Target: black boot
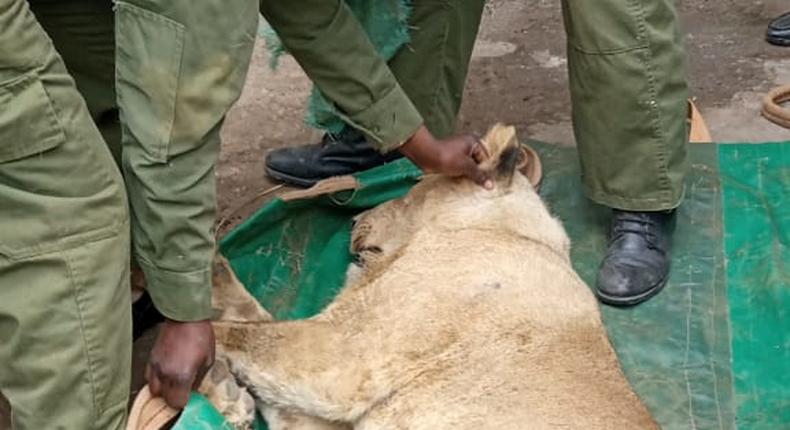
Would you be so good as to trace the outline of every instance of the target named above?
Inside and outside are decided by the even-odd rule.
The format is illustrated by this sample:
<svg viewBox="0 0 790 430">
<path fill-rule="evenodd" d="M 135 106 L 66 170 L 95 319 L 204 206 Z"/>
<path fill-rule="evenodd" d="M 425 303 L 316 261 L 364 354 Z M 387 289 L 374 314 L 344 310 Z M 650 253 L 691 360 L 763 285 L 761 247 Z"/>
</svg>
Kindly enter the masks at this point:
<svg viewBox="0 0 790 430">
<path fill-rule="evenodd" d="M 267 174 L 274 179 L 292 185 L 303 187 L 310 187 L 320 180 L 335 176 L 347 175 L 373 168 L 394 160 L 403 156 L 396 150 L 384 156 L 369 144 L 363 134 L 353 128 L 347 127 L 344 131 L 336 135 L 326 134 L 320 143 L 274 150 L 267 155 L 265 162 Z"/>
<path fill-rule="evenodd" d="M 614 210 L 607 253 L 600 267 L 597 283 L 597 295 L 602 302 L 616 306 L 632 306 L 645 301 L 655 295 L 667 284 L 670 266 L 670 251 L 671 235 L 674 228 L 674 211 L 654 212 L 633 212 Z"/>
<path fill-rule="evenodd" d="M 781 46 L 790 46 L 790 13 L 787 13 L 775 19 L 771 22 L 768 28 L 766 38 L 769 43 Z"/>
</svg>

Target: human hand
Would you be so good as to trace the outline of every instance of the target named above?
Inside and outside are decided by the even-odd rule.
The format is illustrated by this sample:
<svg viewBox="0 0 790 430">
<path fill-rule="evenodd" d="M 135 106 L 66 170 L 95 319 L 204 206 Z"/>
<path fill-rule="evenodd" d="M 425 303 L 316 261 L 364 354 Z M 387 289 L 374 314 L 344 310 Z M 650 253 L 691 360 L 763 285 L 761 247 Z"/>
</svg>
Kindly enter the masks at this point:
<svg viewBox="0 0 790 430">
<path fill-rule="evenodd" d="M 488 174 L 479 168 L 479 163 L 488 158 L 485 148 L 475 136 L 467 135 L 455 136 L 440 140 L 435 139 L 425 126 L 421 126 L 417 131 L 400 149 L 402 153 L 424 171 L 428 173 L 438 173 L 453 177 L 465 176 L 487 189 L 493 189 L 493 182 Z"/>
<path fill-rule="evenodd" d="M 151 352 L 145 374 L 152 395 L 164 398 L 168 405 L 177 409 L 182 409 L 186 404 L 192 390 L 197 388 L 207 371 L 214 362 L 215 352 L 215 341 L 213 329 L 210 321 L 180 322 L 167 319 L 162 325 L 157 339 Z"/>
</svg>

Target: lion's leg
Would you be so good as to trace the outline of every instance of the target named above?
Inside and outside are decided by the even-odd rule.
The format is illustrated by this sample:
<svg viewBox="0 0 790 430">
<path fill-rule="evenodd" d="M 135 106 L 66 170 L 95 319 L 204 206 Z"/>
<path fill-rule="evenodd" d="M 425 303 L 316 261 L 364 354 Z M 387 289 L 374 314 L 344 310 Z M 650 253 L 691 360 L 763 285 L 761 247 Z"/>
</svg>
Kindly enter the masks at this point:
<svg viewBox="0 0 790 430">
<path fill-rule="evenodd" d="M 258 402 L 335 422 L 353 422 L 368 411 L 372 405 L 387 397 L 391 393 L 392 377 L 376 357 L 382 355 L 364 341 L 365 337 L 360 333 L 343 334 L 340 328 L 329 323 L 313 320 L 271 323 L 214 323 L 217 339 L 230 361 L 232 373 L 250 390 Z"/>
<path fill-rule="evenodd" d="M 265 419 L 270 430 L 352 430 L 349 425 L 334 423 L 317 418 L 288 412 L 262 403 L 257 405 L 245 387 L 240 386 L 229 370 L 226 357 L 221 353 L 209 371 L 198 389 L 236 430 L 250 430 L 254 421 L 256 406 Z"/>
<path fill-rule="evenodd" d="M 203 380 L 198 391 L 206 397 L 234 428 L 241 430 L 250 429 L 255 417 L 255 404 L 254 400 L 244 387 L 240 387 L 234 377 L 230 372 L 225 356 L 219 355 Z"/>
</svg>

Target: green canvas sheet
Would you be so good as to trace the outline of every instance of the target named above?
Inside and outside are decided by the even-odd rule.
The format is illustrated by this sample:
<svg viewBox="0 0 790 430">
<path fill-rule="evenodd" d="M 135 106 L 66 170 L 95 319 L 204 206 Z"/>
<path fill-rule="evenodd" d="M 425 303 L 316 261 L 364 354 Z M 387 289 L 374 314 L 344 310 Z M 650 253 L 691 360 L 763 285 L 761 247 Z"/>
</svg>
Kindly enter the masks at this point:
<svg viewBox="0 0 790 430">
<path fill-rule="evenodd" d="M 732 335 L 732 372 L 734 377 L 738 424 L 741 429 L 790 429 L 790 144 L 768 145 L 738 145 L 728 146 L 720 151 L 720 160 L 723 191 L 728 290 Z"/>
<path fill-rule="evenodd" d="M 695 145 L 691 147 L 692 170 L 689 174 L 685 202 L 679 210 L 671 278 L 665 291 L 649 302 L 632 309 L 603 308 L 604 319 L 627 376 L 664 429 L 790 429 L 790 250 L 790 142 L 781 144 Z M 225 237 L 220 248 L 246 287 L 280 320 L 310 317 L 331 301 L 343 282 L 345 269 L 351 260 L 348 250 L 351 219 L 359 212 L 404 194 L 419 178 L 419 171 L 405 160 L 357 175 L 362 186 L 358 190 L 301 201 L 274 200 Z M 543 158 L 545 176 L 541 192 L 553 212 L 561 218 L 573 242 L 572 257 L 577 272 L 591 284 L 606 243 L 608 211 L 585 200 L 581 193 L 576 150 L 530 141 Z M 202 398 L 196 394 L 175 429 L 224 428 Z M 258 428 L 266 428 L 259 419 Z"/>
</svg>

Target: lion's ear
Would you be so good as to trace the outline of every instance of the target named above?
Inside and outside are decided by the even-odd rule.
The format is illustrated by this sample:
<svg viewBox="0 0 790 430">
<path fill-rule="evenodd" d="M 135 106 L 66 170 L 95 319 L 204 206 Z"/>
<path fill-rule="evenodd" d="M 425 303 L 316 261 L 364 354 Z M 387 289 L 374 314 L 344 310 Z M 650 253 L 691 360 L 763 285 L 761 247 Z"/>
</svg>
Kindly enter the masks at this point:
<svg viewBox="0 0 790 430">
<path fill-rule="evenodd" d="M 493 172 L 497 180 L 510 180 L 516 171 L 526 160 L 525 155 L 519 144 L 515 128 L 497 122 L 488 132 L 482 141 L 490 158 L 481 164 L 481 168 L 488 171 Z"/>
<path fill-rule="evenodd" d="M 490 157 L 489 161 L 494 165 L 498 164 L 499 159 L 508 148 L 518 147 L 518 139 L 517 139 L 515 127 L 497 123 L 489 129 L 482 141 L 482 143 Z"/>
<path fill-rule="evenodd" d="M 506 148 L 501 155 L 496 166 L 495 172 L 497 180 L 510 180 L 518 169 L 523 166 L 526 161 L 526 154 L 524 150 L 518 146 Z"/>
</svg>

